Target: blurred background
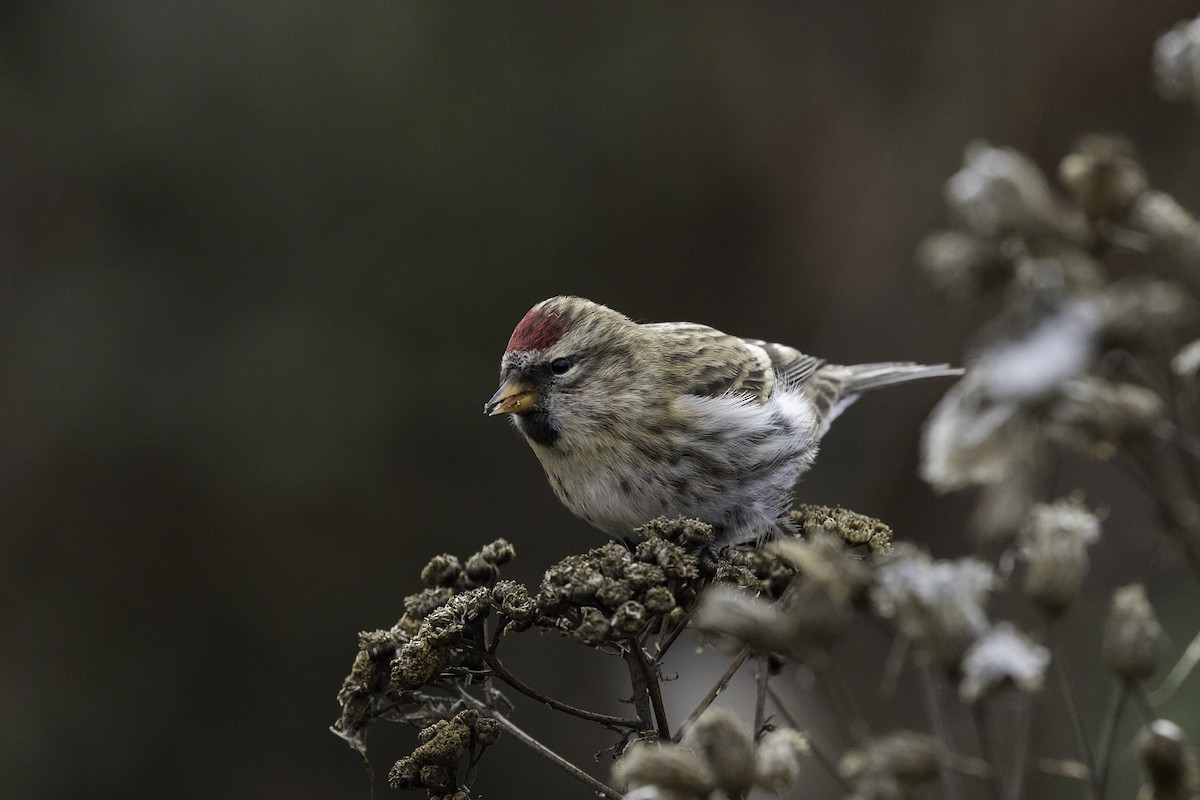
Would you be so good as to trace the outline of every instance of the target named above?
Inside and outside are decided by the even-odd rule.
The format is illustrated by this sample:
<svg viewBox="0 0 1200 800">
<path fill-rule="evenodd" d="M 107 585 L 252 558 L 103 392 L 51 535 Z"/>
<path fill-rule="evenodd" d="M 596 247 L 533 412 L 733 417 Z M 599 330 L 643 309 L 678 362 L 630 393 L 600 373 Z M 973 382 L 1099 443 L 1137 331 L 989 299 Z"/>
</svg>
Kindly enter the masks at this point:
<svg viewBox="0 0 1200 800">
<path fill-rule="evenodd" d="M 354 753 L 328 731 L 359 630 L 391 626 L 427 558 L 445 550 L 465 556 L 499 535 L 518 546 L 506 576 L 536 584 L 546 566 L 601 539 L 557 504 L 529 448 L 504 422 L 482 416 L 511 327 L 533 303 L 556 293 L 582 294 L 642 320 L 698 320 L 735 333 L 793 344 L 834 361 L 955 361 L 987 310 L 946 308 L 921 281 L 911 261 L 916 242 L 943 223 L 942 185 L 973 138 L 1021 148 L 1047 169 L 1086 131 L 1122 131 L 1136 143 L 1154 185 L 1200 207 L 1200 127 L 1193 110 L 1155 97 L 1149 61 L 1155 37 L 1197 9 L 1175 0 L 1019 0 L 998 5 L 944 1 L 701 5 L 396 3 L 97 3 L 43 0 L 0 4 L 0 784 L 3 797 L 367 797 L 368 777 Z M 917 385 L 870 396 L 838 422 L 799 497 L 879 516 L 938 555 L 961 555 L 968 497 L 938 498 L 914 477 L 919 426 L 945 386 Z M 512 655 L 533 684 L 585 706 L 611 705 L 622 669 L 581 646 L 529 636 L 531 652 Z M 580 787 L 507 740 L 486 758 L 478 789 L 485 797 L 584 796 Z M 600 732 L 527 709 L 518 718 L 582 763 L 611 742 Z M 1133 537 L 1103 575 L 1134 559 L 1147 575 L 1170 574 L 1171 552 Z M 380 775 L 414 743 L 411 730 L 377 730 L 370 741 Z M 1180 647 L 1193 632 L 1163 620 Z"/>
</svg>

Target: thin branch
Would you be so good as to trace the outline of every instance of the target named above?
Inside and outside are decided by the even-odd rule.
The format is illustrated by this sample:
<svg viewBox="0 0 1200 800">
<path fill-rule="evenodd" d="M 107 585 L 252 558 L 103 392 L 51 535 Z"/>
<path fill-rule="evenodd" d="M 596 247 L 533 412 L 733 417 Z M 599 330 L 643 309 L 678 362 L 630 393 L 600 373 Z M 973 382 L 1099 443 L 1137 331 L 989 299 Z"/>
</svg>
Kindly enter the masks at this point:
<svg viewBox="0 0 1200 800">
<path fill-rule="evenodd" d="M 1179 660 L 1159 687 L 1153 690 L 1149 696 L 1150 702 L 1155 705 L 1161 705 L 1171 698 L 1192 672 L 1200 661 L 1200 632 L 1198 632 L 1188 646 Z"/>
<path fill-rule="evenodd" d="M 628 644 L 622 655 L 628 669 L 632 693 L 631 701 L 634 705 L 642 729 L 648 729 L 653 727 L 654 723 L 649 694 L 648 680 L 636 657 L 633 653 L 633 649 L 639 647 L 634 640 Z"/>
<path fill-rule="evenodd" d="M 670 633 L 664 643 L 656 643 L 655 647 L 657 652 L 655 660 L 659 664 L 664 658 L 671 647 L 686 629 L 691 618 L 693 612 L 689 611 L 685 617 L 679 621 L 675 628 Z"/>
<path fill-rule="evenodd" d="M 756 695 L 754 725 L 753 729 L 755 738 L 761 733 L 765 722 L 765 711 L 769 677 L 769 656 L 764 653 L 757 656 Z"/>
<path fill-rule="evenodd" d="M 730 664 L 726 671 L 679 728 L 673 737 L 673 741 L 679 742 L 690 728 L 711 705 L 719 694 L 724 690 L 737 672 L 745 662 L 751 653 L 751 647 L 746 644 Z"/>
<path fill-rule="evenodd" d="M 946 796 L 952 800 L 961 800 L 963 796 L 956 772 L 950 765 L 953 752 L 943 716 L 937 684 L 931 668 L 927 664 L 923 664 L 917 669 L 921 676 L 928 716 L 936 735 L 940 742 L 944 757 L 940 759 L 942 778 Z"/>
<path fill-rule="evenodd" d="M 1049 623 L 1048 628 L 1048 643 L 1052 649 L 1051 667 L 1056 674 L 1065 702 L 1070 720 L 1076 736 L 1081 753 L 1090 775 L 1094 776 L 1096 772 L 1095 757 L 1087 734 L 1084 727 L 1077 697 L 1068 677 L 1065 663 L 1066 649 L 1063 645 L 1059 627 Z"/>
<path fill-rule="evenodd" d="M 849 795 L 853 795 L 854 789 L 837 768 L 835 761 L 826 754 L 816 743 L 809 734 L 808 739 L 809 749 L 818 762 L 838 783 L 843 790 Z M 801 730 L 800 726 L 796 718 L 791 714 L 774 688 L 768 686 L 767 693 L 782 717 L 792 729 Z"/>
<path fill-rule="evenodd" d="M 1023 795 L 1026 776 L 1026 765 L 1028 760 L 1032 722 L 1032 696 L 1025 693 L 1020 693 L 1018 699 L 1018 708 L 1019 716 L 1015 733 L 1017 740 L 1014 746 L 1014 757 L 1012 769 L 1012 775 L 1009 785 L 1009 800 L 1019 800 Z"/>
<path fill-rule="evenodd" d="M 481 655 L 495 676 L 514 689 L 547 706 L 583 719 L 599 723 L 610 727 L 637 730 L 642 727 L 639 721 L 625 718 L 602 714 L 575 707 L 549 697 L 530 687 L 506 669 L 493 652 L 481 651 Z"/>
<path fill-rule="evenodd" d="M 1113 698 L 1110 702 L 1103 729 L 1098 762 L 1098 770 L 1093 777 L 1095 789 L 1094 794 L 1097 800 L 1103 800 L 1107 786 L 1108 775 L 1115 743 L 1116 733 L 1128 694 L 1128 688 L 1124 682 L 1118 684 Z"/>
<path fill-rule="evenodd" d="M 987 728 L 983 704 L 979 702 L 975 702 L 970 705 L 972 719 L 974 724 L 981 754 L 988 767 L 986 780 L 994 800 L 1002 800 L 1003 794 L 1003 789 L 1000 779 L 997 762 L 993 754 Z"/>
<path fill-rule="evenodd" d="M 599 796 L 613 800 L 621 800 L 621 794 L 580 769 L 524 731 L 498 712 L 494 711 L 485 704 L 460 688 L 461 696 L 466 703 L 480 710 L 486 711 L 504 729 L 524 744 L 585 784 Z"/>
<path fill-rule="evenodd" d="M 1150 493 L 1156 504 L 1166 532 L 1177 539 L 1185 557 L 1195 576 L 1200 577 L 1200 508 L 1187 489 L 1186 484 L 1179 473 L 1178 465 L 1174 465 L 1156 442 L 1141 459 L 1155 490 Z"/>
<path fill-rule="evenodd" d="M 1155 721 L 1158 717 L 1142 685 L 1138 684 L 1132 687 L 1132 694 L 1136 705 L 1137 705 L 1145 723 L 1149 724 Z"/>
<path fill-rule="evenodd" d="M 644 679 L 645 687 L 649 697 L 659 735 L 663 740 L 670 740 L 669 726 L 658 677 L 655 670 L 643 648 L 636 638 L 631 638 L 628 642 L 630 650 Z"/>
</svg>

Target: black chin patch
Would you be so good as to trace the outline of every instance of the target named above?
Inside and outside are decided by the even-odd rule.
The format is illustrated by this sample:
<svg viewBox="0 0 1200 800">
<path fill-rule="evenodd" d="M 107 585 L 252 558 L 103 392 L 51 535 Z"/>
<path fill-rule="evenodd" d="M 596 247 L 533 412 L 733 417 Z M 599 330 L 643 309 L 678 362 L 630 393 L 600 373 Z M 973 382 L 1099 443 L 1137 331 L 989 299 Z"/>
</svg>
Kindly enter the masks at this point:
<svg viewBox="0 0 1200 800">
<path fill-rule="evenodd" d="M 535 406 L 534 408 L 518 417 L 518 424 L 523 434 L 536 444 L 547 447 L 552 447 L 560 436 L 560 431 L 556 423 L 545 409 Z"/>
</svg>

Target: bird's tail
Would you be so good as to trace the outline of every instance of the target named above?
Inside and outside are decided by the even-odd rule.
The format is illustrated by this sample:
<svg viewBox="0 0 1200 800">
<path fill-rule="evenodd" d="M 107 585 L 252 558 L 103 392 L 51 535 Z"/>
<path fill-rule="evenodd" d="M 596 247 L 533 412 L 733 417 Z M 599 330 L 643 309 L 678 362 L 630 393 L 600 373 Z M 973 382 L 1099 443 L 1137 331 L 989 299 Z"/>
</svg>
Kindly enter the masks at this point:
<svg viewBox="0 0 1200 800">
<path fill-rule="evenodd" d="M 828 364 L 818 368 L 802 387 L 815 405 L 820 423 L 819 435 L 824 436 L 833 420 L 838 416 L 864 392 L 909 381 L 928 378 L 961 376 L 965 370 L 944 364 L 936 365 L 924 365 L 911 362 L 880 362 L 847 366 Z"/>
</svg>

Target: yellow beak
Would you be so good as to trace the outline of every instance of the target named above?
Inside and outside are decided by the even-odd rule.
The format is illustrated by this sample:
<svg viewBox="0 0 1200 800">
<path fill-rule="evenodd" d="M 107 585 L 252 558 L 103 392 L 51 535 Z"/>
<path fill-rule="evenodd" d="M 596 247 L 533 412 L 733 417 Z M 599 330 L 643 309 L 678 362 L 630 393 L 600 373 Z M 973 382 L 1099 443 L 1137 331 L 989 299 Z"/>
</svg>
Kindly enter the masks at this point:
<svg viewBox="0 0 1200 800">
<path fill-rule="evenodd" d="M 485 414 L 492 415 L 511 413 L 523 413 L 531 409 L 538 398 L 538 394 L 535 388 L 525 380 L 514 375 L 504 381 L 494 395 L 485 405 Z"/>
</svg>

